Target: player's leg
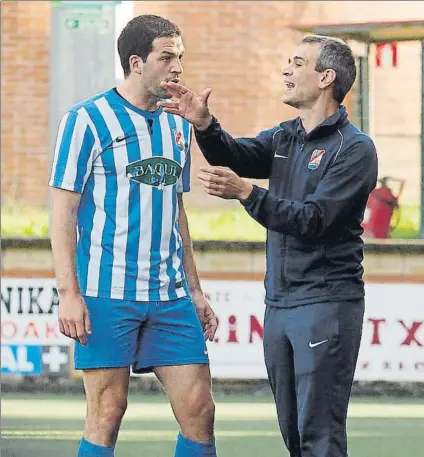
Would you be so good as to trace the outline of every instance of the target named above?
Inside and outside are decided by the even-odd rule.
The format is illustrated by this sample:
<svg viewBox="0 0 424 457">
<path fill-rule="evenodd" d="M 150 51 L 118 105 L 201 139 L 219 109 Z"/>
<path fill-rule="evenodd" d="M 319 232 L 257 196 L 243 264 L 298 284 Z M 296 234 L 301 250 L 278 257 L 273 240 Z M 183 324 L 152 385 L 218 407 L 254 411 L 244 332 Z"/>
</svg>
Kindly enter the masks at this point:
<svg viewBox="0 0 424 457">
<path fill-rule="evenodd" d="M 214 411 L 214 404 L 211 392 L 211 380 L 206 346 L 201 325 L 190 297 L 184 297 L 176 300 L 152 303 L 148 318 L 142 332 L 139 344 L 139 349 L 133 369 L 136 372 L 154 371 L 164 388 L 168 397 L 181 430 L 177 443 L 176 456 L 181 457 L 215 456 L 215 445 L 213 435 Z"/>
<path fill-rule="evenodd" d="M 176 448 L 175 457 L 193 457 L 216 456 L 214 436 L 214 414 L 215 408 L 211 390 L 211 380 L 209 366 L 205 364 L 194 364 L 192 365 L 167 366 L 155 367 L 154 371 L 161 383 L 166 393 L 181 431 L 179 435 Z"/>
<path fill-rule="evenodd" d="M 142 318 L 139 307 L 134 307 L 131 302 L 124 301 L 89 297 L 85 297 L 90 316 L 91 326 L 91 334 L 87 337 L 88 343 L 85 347 L 75 342 L 75 368 L 83 370 L 83 377 L 87 403 L 87 412 L 84 435 L 79 448 L 78 457 L 112 457 L 114 453 L 114 447 L 121 421 L 126 409 L 129 377 L 129 368 L 134 360 L 137 344 L 138 333 Z"/>
<path fill-rule="evenodd" d="M 286 322 L 292 310 L 275 307 L 267 307 L 265 312 L 264 325 L 264 353 L 269 382 L 274 396 L 279 424 L 282 435 L 291 457 L 300 457 L 300 438 L 298 430 L 298 423 L 296 393 L 294 370 L 293 350 L 285 330 Z"/>
<path fill-rule="evenodd" d="M 83 375 L 83 379 L 87 402 L 87 413 L 84 431 L 84 435 L 79 448 L 78 457 L 112 457 L 114 454 L 114 448 L 117 438 L 121 422 L 127 406 L 127 401 L 129 377 L 129 367 L 124 368 L 115 368 L 84 370 Z"/>
<path fill-rule="evenodd" d="M 347 457 L 346 421 L 348 405 L 361 338 L 364 307 L 364 302 L 361 300 L 342 303 L 326 303 L 309 305 L 297 308 L 290 335 L 294 350 L 300 436 L 301 440 L 302 457 Z"/>
</svg>

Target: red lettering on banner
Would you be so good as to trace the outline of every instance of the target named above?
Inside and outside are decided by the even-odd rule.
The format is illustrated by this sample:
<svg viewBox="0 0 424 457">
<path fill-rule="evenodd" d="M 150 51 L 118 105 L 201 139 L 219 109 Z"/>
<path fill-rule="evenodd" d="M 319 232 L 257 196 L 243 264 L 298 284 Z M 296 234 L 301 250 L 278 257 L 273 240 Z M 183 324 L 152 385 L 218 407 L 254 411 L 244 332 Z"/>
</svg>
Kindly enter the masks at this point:
<svg viewBox="0 0 424 457">
<path fill-rule="evenodd" d="M 229 324 L 229 330 L 228 343 L 237 343 L 240 341 L 238 341 L 236 332 L 237 330 L 236 325 L 237 319 L 235 315 L 231 315 L 228 320 Z"/>
<path fill-rule="evenodd" d="M 418 322 L 414 321 L 409 329 L 408 326 L 401 320 L 397 321 L 402 325 L 407 332 L 407 336 L 400 346 L 405 345 L 409 346 L 410 345 L 414 342 L 419 346 L 421 347 L 422 345 L 417 339 L 415 335 L 417 331 L 420 327 L 422 324 L 422 322 Z"/>
<path fill-rule="evenodd" d="M 251 315 L 250 318 L 250 328 L 249 343 L 253 343 L 253 335 L 256 334 L 263 340 L 263 327 L 255 316 Z"/>
<path fill-rule="evenodd" d="M 45 334 L 47 339 L 51 337 L 55 339 L 61 338 L 60 337 L 60 335 L 58 331 L 58 323 L 55 323 L 51 325 L 47 322 L 46 325 L 46 332 Z"/>
<path fill-rule="evenodd" d="M 38 338 L 40 338 L 36 325 L 34 322 L 29 322 L 29 323 L 25 329 L 25 331 L 23 335 L 23 338 L 33 337 Z"/>
<path fill-rule="evenodd" d="M 7 339 L 11 339 L 15 337 L 18 331 L 17 325 L 14 322 L 10 321 L 6 321 L 1 323 L 1 338 Z"/>
<path fill-rule="evenodd" d="M 380 324 L 382 323 L 386 323 L 386 319 L 374 319 L 370 318 L 367 320 L 373 324 L 373 335 L 371 345 L 381 345 L 379 332 L 380 330 Z"/>
</svg>

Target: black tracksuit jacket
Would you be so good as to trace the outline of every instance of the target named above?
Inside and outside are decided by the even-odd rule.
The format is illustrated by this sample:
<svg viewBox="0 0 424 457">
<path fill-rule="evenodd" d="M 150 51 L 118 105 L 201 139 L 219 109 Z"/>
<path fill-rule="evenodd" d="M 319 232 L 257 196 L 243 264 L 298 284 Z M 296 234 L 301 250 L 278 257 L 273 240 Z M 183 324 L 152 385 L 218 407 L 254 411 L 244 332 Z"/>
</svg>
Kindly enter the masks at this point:
<svg viewBox="0 0 424 457">
<path fill-rule="evenodd" d="M 195 129 L 196 141 L 209 164 L 229 167 L 241 177 L 269 179 L 269 190 L 255 186 L 249 198 L 242 203 L 249 214 L 267 229 L 267 268 L 265 282 L 267 305 L 285 307 L 329 301 L 340 301 L 363 298 L 364 292 L 362 259 L 363 261 L 362 222 L 368 197 L 377 182 L 377 159 L 375 147 L 371 139 L 349 122 L 345 107 L 341 106 L 338 111 L 307 134 L 299 118 L 284 122 L 273 128 L 262 132 L 255 138 L 234 138 L 223 130 L 215 117 L 207 130 L 201 132 Z"/>
</svg>

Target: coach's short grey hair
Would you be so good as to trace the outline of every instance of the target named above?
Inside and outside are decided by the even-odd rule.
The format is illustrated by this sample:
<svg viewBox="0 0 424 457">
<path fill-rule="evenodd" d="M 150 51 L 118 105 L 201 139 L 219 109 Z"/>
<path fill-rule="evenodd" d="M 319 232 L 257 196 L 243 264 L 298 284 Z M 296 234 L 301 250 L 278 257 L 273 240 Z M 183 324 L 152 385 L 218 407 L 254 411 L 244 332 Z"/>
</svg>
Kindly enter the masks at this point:
<svg viewBox="0 0 424 457">
<path fill-rule="evenodd" d="M 339 104 L 343 102 L 344 98 L 351 88 L 356 78 L 356 69 L 355 60 L 351 49 L 344 41 L 337 38 L 324 36 L 315 35 L 306 37 L 302 40 L 302 44 L 317 44 L 322 48 L 316 64 L 315 69 L 318 72 L 322 72 L 328 69 L 334 70 L 336 74 L 336 78 L 333 84 L 333 97 Z"/>
</svg>

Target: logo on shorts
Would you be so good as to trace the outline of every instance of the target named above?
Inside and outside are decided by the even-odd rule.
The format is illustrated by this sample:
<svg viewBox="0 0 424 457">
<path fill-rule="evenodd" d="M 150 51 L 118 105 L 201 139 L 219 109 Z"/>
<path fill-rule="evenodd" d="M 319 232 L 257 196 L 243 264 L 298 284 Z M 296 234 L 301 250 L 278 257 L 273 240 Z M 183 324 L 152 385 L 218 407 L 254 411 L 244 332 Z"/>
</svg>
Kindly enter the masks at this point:
<svg viewBox="0 0 424 457">
<path fill-rule="evenodd" d="M 170 159 L 162 157 L 153 157 L 146 159 L 137 161 L 127 165 L 126 170 L 126 174 L 129 179 L 138 183 L 152 186 L 161 189 L 165 186 L 175 185 L 182 172 L 182 167 L 176 162 Z"/>
<path fill-rule="evenodd" d="M 322 150 L 315 149 L 312 153 L 308 165 L 308 169 L 312 170 L 316 170 L 320 165 L 322 159 L 326 152 L 323 148 Z"/>
<path fill-rule="evenodd" d="M 180 151 L 184 150 L 185 147 L 186 149 L 186 143 L 183 136 L 182 132 L 178 131 L 177 129 L 173 129 L 173 132 L 175 140 L 177 147 Z"/>
</svg>

